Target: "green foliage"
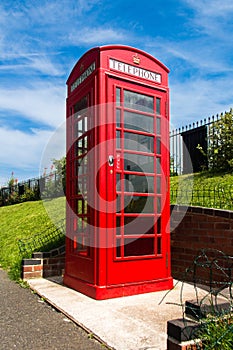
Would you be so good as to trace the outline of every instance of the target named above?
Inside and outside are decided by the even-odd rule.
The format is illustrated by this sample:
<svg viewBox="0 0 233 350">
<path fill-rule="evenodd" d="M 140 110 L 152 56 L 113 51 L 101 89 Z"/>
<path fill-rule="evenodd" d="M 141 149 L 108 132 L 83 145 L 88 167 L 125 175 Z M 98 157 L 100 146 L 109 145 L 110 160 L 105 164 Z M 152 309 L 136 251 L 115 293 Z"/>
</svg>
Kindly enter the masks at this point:
<svg viewBox="0 0 233 350">
<path fill-rule="evenodd" d="M 10 180 L 8 182 L 8 187 L 4 187 L 0 193 L 0 206 L 6 205 L 10 205 L 20 203 L 27 201 L 32 201 L 41 199 L 40 198 L 40 193 L 39 184 L 34 184 L 33 188 L 30 188 L 29 182 L 21 183 L 21 185 L 15 177 L 14 179 L 14 173 L 12 172 Z M 20 189 L 19 191 L 20 186 L 22 188 L 23 186 L 23 194 L 20 194 Z"/>
<path fill-rule="evenodd" d="M 63 157 L 59 160 L 53 159 L 53 164 L 51 168 L 54 170 L 50 172 L 50 173 L 46 178 L 45 186 L 44 190 L 42 194 L 43 198 L 54 198 L 60 196 L 61 196 L 65 193 L 66 187 L 66 159 L 67 158 Z"/>
<path fill-rule="evenodd" d="M 220 350 L 233 350 L 233 319 L 232 315 L 226 315 L 217 317 L 210 316 L 203 320 L 202 320 L 198 337 L 202 340 L 203 348 L 206 350 L 213 350 L 211 349 Z"/>
<path fill-rule="evenodd" d="M 58 175 L 61 180 L 62 188 L 63 188 L 63 192 L 66 193 L 66 158 L 65 156 L 58 160 L 54 159 L 53 158 L 53 163 L 55 167 L 56 171 Z"/>
<path fill-rule="evenodd" d="M 208 160 L 208 167 L 210 171 L 214 172 L 233 171 L 233 112 L 232 108 L 229 112 L 225 112 L 225 115 L 221 114 L 220 119 L 214 122 L 210 125 L 208 138 L 209 144 L 207 154 L 205 154 L 201 146 L 199 144 L 197 148 L 198 148 L 202 154 L 206 156 Z"/>
</svg>

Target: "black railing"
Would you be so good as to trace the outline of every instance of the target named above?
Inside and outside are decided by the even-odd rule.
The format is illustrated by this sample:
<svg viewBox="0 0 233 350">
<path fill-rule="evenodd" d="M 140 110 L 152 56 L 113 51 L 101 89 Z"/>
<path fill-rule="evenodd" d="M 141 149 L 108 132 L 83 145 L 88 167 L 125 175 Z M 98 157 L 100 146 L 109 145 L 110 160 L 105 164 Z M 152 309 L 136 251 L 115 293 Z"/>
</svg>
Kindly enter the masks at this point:
<svg viewBox="0 0 233 350">
<path fill-rule="evenodd" d="M 188 205 L 195 206 L 199 206 L 211 208 L 217 208 L 222 209 L 233 210 L 233 185 L 225 185 L 221 184 L 217 185 L 213 184 L 208 186 L 203 186 L 199 185 L 193 188 L 189 184 L 185 185 L 183 184 L 179 186 L 177 185 L 171 187 L 170 192 L 170 196 L 171 204 Z"/>
<path fill-rule="evenodd" d="M 52 225 L 53 226 L 48 226 L 47 229 L 42 232 L 33 235 L 28 238 L 18 240 L 18 245 L 20 253 L 22 257 L 30 257 L 33 252 L 40 251 L 48 251 L 53 248 L 63 245 L 65 241 L 65 219 L 62 219 L 58 224 L 57 222 L 56 226 Z"/>
<path fill-rule="evenodd" d="M 29 200 L 38 200 L 42 198 L 47 198 L 56 197 L 64 195 L 62 180 L 61 176 L 56 172 L 52 172 L 49 174 L 41 177 L 29 179 L 25 181 L 20 182 L 16 183 L 13 179 L 11 185 L 0 188 L 0 206 L 8 205 L 23 202 Z"/>
<path fill-rule="evenodd" d="M 189 173 L 198 172 L 208 168 L 208 158 L 202 153 L 207 153 L 209 142 L 210 137 L 214 138 L 214 130 L 211 126 L 222 118 L 224 117 L 223 113 L 220 115 L 216 115 L 188 125 L 184 127 L 171 130 L 170 135 L 170 146 L 171 168 L 171 174 L 178 175 Z M 203 152 L 198 149 L 198 145 L 202 148 Z"/>
</svg>

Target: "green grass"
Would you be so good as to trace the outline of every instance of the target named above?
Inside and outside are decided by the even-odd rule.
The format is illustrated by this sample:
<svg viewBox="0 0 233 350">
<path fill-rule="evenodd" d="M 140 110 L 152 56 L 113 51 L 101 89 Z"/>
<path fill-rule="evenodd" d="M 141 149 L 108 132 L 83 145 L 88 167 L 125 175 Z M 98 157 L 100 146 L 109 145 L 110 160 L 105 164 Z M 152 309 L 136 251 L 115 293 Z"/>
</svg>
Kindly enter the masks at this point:
<svg viewBox="0 0 233 350">
<path fill-rule="evenodd" d="M 224 315 L 209 316 L 201 321 L 201 325 L 198 336 L 201 339 L 204 346 L 204 349 L 209 350 L 223 350 L 221 349 L 228 350 L 232 350 L 233 346 L 233 317 L 231 313 Z"/>
<path fill-rule="evenodd" d="M 60 197 L 47 202 L 43 201 L 39 201 L 27 202 L 9 206 L 0 207 L 0 264 L 4 269 L 8 270 L 10 275 L 15 279 L 19 278 L 20 269 L 20 265 L 22 258 L 19 251 L 18 242 L 20 240 L 24 240 L 36 234 L 40 234 L 40 233 L 50 229 L 58 222 L 65 217 L 65 201 L 64 197 Z"/>
<path fill-rule="evenodd" d="M 171 177 L 171 203 L 174 204 L 189 205 L 198 206 L 202 206 L 210 208 L 216 208 L 233 210 L 233 174 L 219 174 L 215 175 L 210 173 L 198 173 L 196 174 Z"/>
<path fill-rule="evenodd" d="M 20 265 L 22 258 L 20 254 L 18 243 L 21 240 L 30 239 L 34 235 L 47 232 L 62 219 L 65 218 L 65 198 L 61 197 L 52 200 L 27 202 L 4 207 L 0 207 L 0 265 L 5 269 L 9 270 L 12 277 L 17 279 L 19 277 Z M 213 175 L 206 173 L 179 176 L 171 178 L 171 204 L 193 205 L 233 210 L 233 174 Z"/>
</svg>

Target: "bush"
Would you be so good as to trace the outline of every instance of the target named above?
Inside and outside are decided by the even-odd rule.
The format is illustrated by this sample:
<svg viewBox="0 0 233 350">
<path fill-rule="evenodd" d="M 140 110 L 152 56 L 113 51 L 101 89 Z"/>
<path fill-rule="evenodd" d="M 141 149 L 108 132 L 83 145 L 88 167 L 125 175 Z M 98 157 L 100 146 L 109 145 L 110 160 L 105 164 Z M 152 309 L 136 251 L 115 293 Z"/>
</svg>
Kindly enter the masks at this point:
<svg viewBox="0 0 233 350">
<path fill-rule="evenodd" d="M 199 144 L 197 147 L 203 155 L 207 157 L 208 161 L 208 169 L 213 172 L 228 172 L 233 170 L 233 111 L 232 108 L 229 112 L 225 112 L 225 116 L 222 113 L 220 119 L 212 123 L 209 129 L 209 135 L 208 139 L 209 143 L 207 151 L 207 155 Z"/>
<path fill-rule="evenodd" d="M 200 330 L 198 336 L 202 341 L 203 349 L 208 350 L 233 350 L 233 317 L 230 313 L 230 315 L 222 315 L 218 317 L 209 316 L 201 322 Z"/>
</svg>

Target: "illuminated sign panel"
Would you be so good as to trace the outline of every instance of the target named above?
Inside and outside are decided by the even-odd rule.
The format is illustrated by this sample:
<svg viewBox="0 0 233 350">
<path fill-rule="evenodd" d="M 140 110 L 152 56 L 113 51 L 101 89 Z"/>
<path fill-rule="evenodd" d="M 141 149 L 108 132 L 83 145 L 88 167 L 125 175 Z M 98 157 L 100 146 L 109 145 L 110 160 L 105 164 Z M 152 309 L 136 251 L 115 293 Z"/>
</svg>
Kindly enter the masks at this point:
<svg viewBox="0 0 233 350">
<path fill-rule="evenodd" d="M 161 83 L 161 74 L 154 72 L 138 67 L 132 65 L 113 59 L 109 59 L 109 63 L 110 69 L 112 69 L 141 78 L 152 81 L 157 83 Z"/>
</svg>

